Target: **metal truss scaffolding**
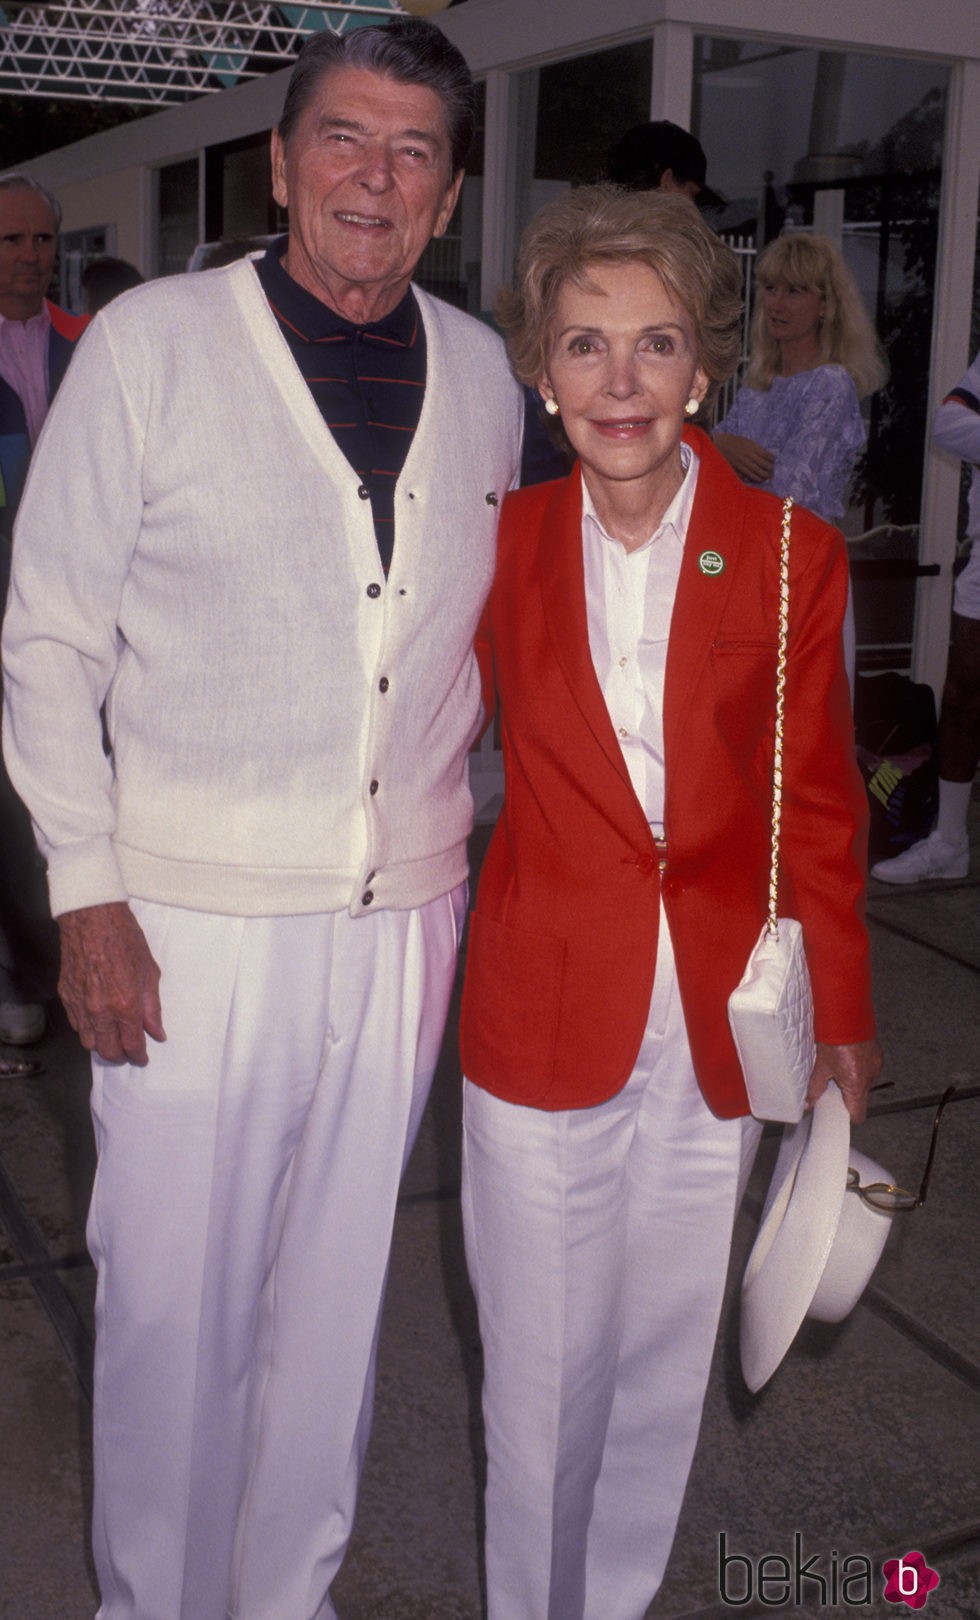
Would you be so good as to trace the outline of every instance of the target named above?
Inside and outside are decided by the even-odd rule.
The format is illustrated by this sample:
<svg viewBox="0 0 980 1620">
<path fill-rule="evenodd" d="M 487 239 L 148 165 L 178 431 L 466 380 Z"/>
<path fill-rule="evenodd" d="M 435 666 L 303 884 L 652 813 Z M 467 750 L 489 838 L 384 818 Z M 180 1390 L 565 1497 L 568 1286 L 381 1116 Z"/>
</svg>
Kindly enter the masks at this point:
<svg viewBox="0 0 980 1620">
<path fill-rule="evenodd" d="M 0 0 L 0 95 L 124 103 L 143 106 L 164 105 L 224 89 L 289 64 L 310 32 L 330 27 L 337 33 L 402 11 L 396 0 L 316 0 L 300 5 L 275 5 L 256 0 L 67 0 L 63 3 L 25 4 Z"/>
</svg>

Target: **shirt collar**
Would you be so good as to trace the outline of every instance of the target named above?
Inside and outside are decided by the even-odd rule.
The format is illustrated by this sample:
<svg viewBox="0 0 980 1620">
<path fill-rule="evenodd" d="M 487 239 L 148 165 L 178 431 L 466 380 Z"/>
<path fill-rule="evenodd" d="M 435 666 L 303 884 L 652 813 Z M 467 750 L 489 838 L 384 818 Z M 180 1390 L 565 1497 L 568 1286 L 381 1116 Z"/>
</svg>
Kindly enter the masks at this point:
<svg viewBox="0 0 980 1620">
<path fill-rule="evenodd" d="M 360 325 L 349 321 L 297 283 L 284 268 L 282 261 L 289 239 L 283 234 L 270 244 L 264 255 L 253 261 L 264 291 L 275 312 L 302 337 L 311 342 L 339 336 L 349 337 L 356 333 L 369 333 L 381 335 L 406 347 L 412 346 L 420 318 L 413 290 L 409 287 L 399 304 L 380 321 Z"/>
<path fill-rule="evenodd" d="M 51 324 L 47 301 L 45 300 L 39 313 L 25 322 L 9 319 L 0 314 L 0 327 L 20 327 L 26 334 L 46 330 Z"/>
<path fill-rule="evenodd" d="M 683 470 L 682 482 L 665 512 L 657 528 L 642 546 L 634 548 L 634 552 L 644 550 L 662 537 L 671 538 L 683 548 L 686 539 L 696 487 L 700 458 L 686 442 L 681 441 L 680 452 Z M 587 519 L 603 539 L 610 541 L 614 539 L 604 528 L 597 514 L 583 474 L 582 476 L 583 521 Z"/>
</svg>

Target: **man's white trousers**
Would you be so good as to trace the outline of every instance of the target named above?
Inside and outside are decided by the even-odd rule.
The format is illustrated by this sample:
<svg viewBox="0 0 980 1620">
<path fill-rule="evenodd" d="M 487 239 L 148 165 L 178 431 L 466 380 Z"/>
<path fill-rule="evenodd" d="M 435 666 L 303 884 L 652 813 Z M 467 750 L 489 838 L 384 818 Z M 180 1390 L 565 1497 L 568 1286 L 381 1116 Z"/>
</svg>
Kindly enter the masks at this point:
<svg viewBox="0 0 980 1620">
<path fill-rule="evenodd" d="M 726 1277 L 734 1215 L 761 1130 L 753 1120 L 719 1121 L 704 1104 L 692 1068 L 664 915 L 648 1029 L 633 1073 L 622 1092 L 597 1107 L 553 1113 L 503 1102 L 467 1081 L 464 1093 L 463 1215 L 470 1272 L 477 1298 L 484 1352 L 484 1413 L 487 1439 L 486 1548 L 489 1620 L 642 1620 L 664 1572 L 695 1447 Z"/>
<path fill-rule="evenodd" d="M 371 1416 L 376 1345 L 399 1179 L 421 1119 L 442 1037 L 465 901 L 465 885 L 418 911 L 260 918 L 214 916 L 139 902 L 133 906 L 159 966 L 166 1044 L 152 1044 L 147 1068 L 93 1064 L 93 1110 L 99 1159 L 89 1223 L 90 1247 L 98 1268 L 93 1539 L 105 1620 L 330 1620 L 335 1612 L 327 1593 L 348 1542 Z"/>
</svg>

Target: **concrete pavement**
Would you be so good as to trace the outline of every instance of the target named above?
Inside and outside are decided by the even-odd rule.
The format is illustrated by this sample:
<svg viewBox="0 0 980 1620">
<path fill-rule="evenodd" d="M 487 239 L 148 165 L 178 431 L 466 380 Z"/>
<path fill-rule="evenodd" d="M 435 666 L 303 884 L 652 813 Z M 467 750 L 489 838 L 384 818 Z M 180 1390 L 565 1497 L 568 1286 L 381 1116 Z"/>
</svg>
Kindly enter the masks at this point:
<svg viewBox="0 0 980 1620">
<path fill-rule="evenodd" d="M 883 1600 L 881 1563 L 919 1549 L 942 1579 L 922 1611 L 931 1620 L 977 1620 L 980 1615 L 980 1175 L 979 1096 L 947 1107 L 927 1207 L 902 1219 L 862 1304 L 840 1328 L 807 1326 L 770 1386 L 752 1398 L 741 1383 L 737 1359 L 737 1289 L 776 1143 L 768 1136 L 738 1225 L 730 1293 L 710 1386 L 704 1429 L 668 1574 L 649 1620 L 714 1620 L 733 1615 L 908 1615 L 910 1606 Z M 84 1219 L 94 1160 L 87 1110 L 85 1062 L 68 1029 L 58 1017 L 41 1047 L 45 1072 L 34 1080 L 0 1083 L 0 1620 L 90 1620 L 97 1605 L 87 1545 L 90 1484 L 88 1442 L 93 1273 L 84 1249 Z M 381 1351 L 376 1422 L 353 1547 L 334 1590 L 342 1620 L 481 1620 L 479 1567 L 481 1450 L 479 1338 L 463 1260 L 459 1208 L 459 1074 L 452 1020 L 432 1101 L 401 1195 Z M 934 1101 L 947 1085 L 980 1088 L 980 799 L 973 805 L 973 876 L 901 890 L 873 883 L 870 908 L 879 1017 L 891 1081 L 856 1140 L 906 1185 L 917 1187 L 927 1153 Z M 875 1575 L 871 1600 L 853 1577 L 866 1557 Z M 730 1563 L 718 1562 L 721 1534 Z"/>
</svg>

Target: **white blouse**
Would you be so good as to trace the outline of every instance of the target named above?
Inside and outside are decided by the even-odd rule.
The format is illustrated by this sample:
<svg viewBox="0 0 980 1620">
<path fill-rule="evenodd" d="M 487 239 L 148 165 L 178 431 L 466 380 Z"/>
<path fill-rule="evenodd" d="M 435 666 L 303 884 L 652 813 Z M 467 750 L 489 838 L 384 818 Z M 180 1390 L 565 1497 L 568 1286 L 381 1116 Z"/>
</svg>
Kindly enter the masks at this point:
<svg viewBox="0 0 980 1620">
<path fill-rule="evenodd" d="M 700 462 L 688 445 L 681 444 L 684 479 L 653 535 L 631 553 L 605 531 L 596 513 L 583 476 L 582 532 L 589 642 L 594 668 L 635 790 L 655 836 L 662 835 L 664 807 L 663 697 L 669 630 Z"/>
</svg>

